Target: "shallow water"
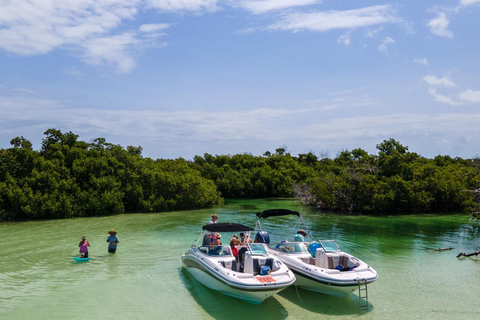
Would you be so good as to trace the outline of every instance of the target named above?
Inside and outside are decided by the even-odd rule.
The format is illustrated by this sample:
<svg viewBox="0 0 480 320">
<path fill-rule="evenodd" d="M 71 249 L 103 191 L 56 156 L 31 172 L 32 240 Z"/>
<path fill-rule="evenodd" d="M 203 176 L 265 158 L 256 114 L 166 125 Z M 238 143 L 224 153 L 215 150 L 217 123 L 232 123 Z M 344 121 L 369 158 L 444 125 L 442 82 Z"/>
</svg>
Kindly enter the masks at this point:
<svg viewBox="0 0 480 320">
<path fill-rule="evenodd" d="M 480 319 L 480 257 L 456 259 L 458 252 L 473 252 L 480 249 L 480 224 L 468 220 L 465 215 L 398 216 L 381 218 L 319 214 L 300 206 L 291 200 L 249 200 L 245 201 L 230 201 L 223 207 L 214 209 L 152 214 L 133 214 L 108 217 L 0 224 L 0 319 L 286 319 L 427 319 Z M 357 294 L 338 298 L 290 287 L 257 307 L 208 289 L 196 281 L 182 266 L 180 257 L 192 243 L 212 212 L 218 213 L 220 222 L 237 222 L 253 226 L 255 222 L 254 212 L 270 208 L 285 208 L 300 211 L 318 239 L 336 239 L 343 250 L 355 255 L 374 267 L 379 274 L 379 279 L 368 287 L 369 308 L 367 313 L 359 313 Z M 291 217 L 279 217 L 262 220 L 262 227 L 269 231 L 273 241 L 282 240 L 294 231 L 295 218 Z M 85 263 L 74 263 L 72 257 L 78 253 L 78 243 L 83 235 L 91 242 L 89 253 L 92 260 Z M 115 255 L 107 254 L 107 231 L 116 228 L 121 242 Z M 435 252 L 432 248 L 454 247 L 453 251 Z"/>
</svg>

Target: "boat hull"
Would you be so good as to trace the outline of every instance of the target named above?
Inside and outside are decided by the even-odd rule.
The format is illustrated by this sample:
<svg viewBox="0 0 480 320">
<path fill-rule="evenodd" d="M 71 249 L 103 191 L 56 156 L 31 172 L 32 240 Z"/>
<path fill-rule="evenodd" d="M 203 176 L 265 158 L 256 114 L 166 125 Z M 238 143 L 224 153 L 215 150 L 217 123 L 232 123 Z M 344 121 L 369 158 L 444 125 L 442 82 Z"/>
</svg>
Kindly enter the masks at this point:
<svg viewBox="0 0 480 320">
<path fill-rule="evenodd" d="M 184 266 L 196 280 L 205 286 L 213 290 L 215 290 L 223 294 L 257 305 L 261 304 L 266 299 L 274 295 L 285 288 L 278 289 L 276 290 L 260 291 L 242 290 L 231 287 L 213 277 L 197 268 L 193 267 L 188 267 Z"/>
<path fill-rule="evenodd" d="M 231 271 L 224 275 L 220 274 L 218 269 L 212 269 L 210 266 L 193 255 L 182 255 L 182 261 L 184 266 L 195 279 L 208 288 L 215 290 L 226 295 L 240 299 L 253 304 L 260 304 L 266 299 L 274 295 L 295 282 L 295 277 L 293 273 L 289 272 L 288 278 L 292 279 L 287 282 L 279 283 L 261 283 L 258 279 L 263 278 L 260 276 L 244 275 Z M 232 277 L 235 273 L 238 277 L 235 279 L 228 279 L 228 277 Z M 242 283 L 241 279 L 245 279 Z"/>
<path fill-rule="evenodd" d="M 338 285 L 334 285 L 330 283 L 312 279 L 305 276 L 299 273 L 295 272 L 296 278 L 296 284 L 297 286 L 306 290 L 337 296 L 345 296 L 353 292 L 358 289 L 358 284 L 340 286 Z"/>
</svg>

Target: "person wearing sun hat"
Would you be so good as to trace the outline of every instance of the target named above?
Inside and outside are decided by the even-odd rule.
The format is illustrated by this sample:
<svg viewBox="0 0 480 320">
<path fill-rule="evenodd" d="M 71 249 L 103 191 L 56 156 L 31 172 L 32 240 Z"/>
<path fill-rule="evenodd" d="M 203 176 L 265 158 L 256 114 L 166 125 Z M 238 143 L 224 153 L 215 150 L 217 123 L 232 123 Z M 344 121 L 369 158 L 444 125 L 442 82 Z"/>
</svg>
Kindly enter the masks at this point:
<svg viewBox="0 0 480 320">
<path fill-rule="evenodd" d="M 210 223 L 208 224 L 216 224 L 218 219 L 218 218 L 217 214 L 211 214 L 211 216 L 212 220 L 208 222 Z"/>
<path fill-rule="evenodd" d="M 308 235 L 307 234 L 304 230 L 305 229 L 302 229 L 298 231 L 296 235 L 295 233 L 294 239 L 295 241 L 300 242 L 304 242 L 304 237 Z"/>
<path fill-rule="evenodd" d="M 114 253 L 116 252 L 117 244 L 120 242 L 119 239 L 116 234 L 118 233 L 113 229 L 111 229 L 108 233 L 109 235 L 106 241 L 107 242 L 109 243 L 108 248 L 108 252 L 110 253 Z"/>
</svg>

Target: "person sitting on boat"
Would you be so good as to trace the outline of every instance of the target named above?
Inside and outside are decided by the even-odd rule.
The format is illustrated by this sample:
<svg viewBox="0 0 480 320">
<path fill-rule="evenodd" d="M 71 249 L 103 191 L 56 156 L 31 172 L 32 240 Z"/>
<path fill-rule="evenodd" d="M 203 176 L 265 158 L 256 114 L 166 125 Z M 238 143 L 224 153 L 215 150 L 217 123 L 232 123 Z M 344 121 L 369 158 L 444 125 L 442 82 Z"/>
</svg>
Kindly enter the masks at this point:
<svg viewBox="0 0 480 320">
<path fill-rule="evenodd" d="M 217 233 L 216 236 L 216 243 L 214 244 L 218 245 L 222 245 L 221 240 L 221 234 Z"/>
<path fill-rule="evenodd" d="M 212 214 L 211 216 L 212 220 L 209 221 L 208 224 L 216 224 L 218 219 L 218 218 L 217 214 Z"/>
<path fill-rule="evenodd" d="M 85 236 L 83 236 L 81 242 L 80 240 L 79 247 L 80 247 L 79 251 L 81 255 L 81 258 L 88 258 L 88 246 L 90 246 L 90 243 L 87 241 Z"/>
<path fill-rule="evenodd" d="M 306 232 L 302 229 L 298 231 L 296 235 L 295 233 L 294 240 L 297 242 L 305 242 L 304 237 L 307 236 Z"/>
<path fill-rule="evenodd" d="M 237 249 L 236 245 L 239 244 L 239 240 L 237 238 L 233 237 L 230 240 L 230 246 L 232 253 L 238 263 L 238 247 Z"/>
<path fill-rule="evenodd" d="M 240 240 L 241 242 L 239 243 L 243 244 L 248 243 L 252 243 L 252 240 L 248 238 L 248 239 L 247 241 L 244 233 L 240 233 L 241 240 Z"/>
</svg>

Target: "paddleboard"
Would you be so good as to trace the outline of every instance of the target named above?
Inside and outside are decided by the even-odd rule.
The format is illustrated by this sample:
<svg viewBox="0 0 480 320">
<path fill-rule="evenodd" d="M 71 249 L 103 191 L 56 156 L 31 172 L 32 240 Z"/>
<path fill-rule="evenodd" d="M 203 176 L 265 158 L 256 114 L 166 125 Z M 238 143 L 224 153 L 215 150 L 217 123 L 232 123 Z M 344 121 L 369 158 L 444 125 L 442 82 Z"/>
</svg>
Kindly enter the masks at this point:
<svg viewBox="0 0 480 320">
<path fill-rule="evenodd" d="M 92 258 L 87 258 L 73 257 L 74 260 L 78 262 L 86 262 L 90 260 Z"/>
</svg>

